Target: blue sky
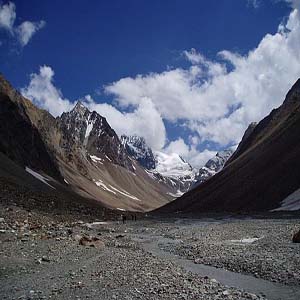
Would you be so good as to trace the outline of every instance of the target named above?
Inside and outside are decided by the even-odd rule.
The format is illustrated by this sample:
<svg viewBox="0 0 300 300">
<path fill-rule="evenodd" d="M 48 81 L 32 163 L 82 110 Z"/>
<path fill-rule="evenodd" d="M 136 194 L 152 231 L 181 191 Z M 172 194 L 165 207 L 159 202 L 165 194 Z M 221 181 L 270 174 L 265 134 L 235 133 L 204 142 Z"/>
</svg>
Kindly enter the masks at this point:
<svg viewBox="0 0 300 300">
<path fill-rule="evenodd" d="M 76 99 L 83 98 L 91 108 L 106 116 L 118 133 L 123 130 L 117 126 L 122 120 L 125 133 L 144 133 L 151 147 L 168 152 L 177 151 L 195 165 L 200 165 L 215 151 L 236 144 L 249 121 L 257 121 L 283 100 L 283 96 L 294 79 L 299 76 L 297 54 L 290 62 L 278 61 L 283 70 L 293 64 L 293 69 L 284 81 L 280 89 L 274 87 L 267 91 L 278 97 L 273 102 L 261 92 L 261 83 L 256 86 L 253 78 L 269 78 L 265 83 L 282 81 L 281 77 L 274 78 L 276 70 L 267 74 L 269 62 L 273 67 L 280 56 L 281 46 L 276 44 L 276 34 L 288 34 L 279 31 L 279 25 L 287 26 L 293 11 L 297 10 L 298 1 L 212 0 L 208 1 L 188 0 L 147 0 L 91 1 L 13 1 L 16 17 L 13 23 L 7 24 L 0 14 L 0 70 L 11 83 L 35 102 L 55 114 L 60 113 L 52 110 L 58 97 L 62 107 L 68 109 Z M 212 90 L 218 88 L 220 79 L 233 88 L 216 95 L 204 89 L 204 82 Z M 250 61 L 251 51 L 258 50 L 254 60 L 260 66 L 265 64 L 265 69 L 256 73 L 251 69 L 254 63 Z M 242 89 L 257 90 L 256 94 L 248 99 L 238 92 Z M 28 34 L 27 27 L 20 30 L 21 24 L 27 20 L 33 24 L 34 32 Z M 292 37 L 283 36 L 287 44 L 286 55 L 294 51 L 295 45 L 287 40 Z M 270 41 L 266 41 L 268 49 L 259 49 L 260 44 L 269 34 L 274 38 Z M 228 118 L 234 110 L 241 114 L 238 120 L 233 121 Z M 259 113 L 252 108 L 258 104 L 251 100 L 261 96 Z M 249 76 L 249 86 L 240 80 L 241 76 Z M 185 108 L 193 105 L 199 112 L 199 117 L 190 109 Z M 294 22 L 287 31 L 299 30 Z M 256 59 L 260 54 L 264 62 L 260 65 Z M 233 123 L 232 139 L 227 131 Z M 9 1 L 2 1 L 1 9 L 7 5 Z M 240 61 L 234 60 L 229 54 L 234 54 Z M 227 54 L 217 54 L 226 49 Z M 225 133 L 220 132 L 223 126 Z"/>
</svg>

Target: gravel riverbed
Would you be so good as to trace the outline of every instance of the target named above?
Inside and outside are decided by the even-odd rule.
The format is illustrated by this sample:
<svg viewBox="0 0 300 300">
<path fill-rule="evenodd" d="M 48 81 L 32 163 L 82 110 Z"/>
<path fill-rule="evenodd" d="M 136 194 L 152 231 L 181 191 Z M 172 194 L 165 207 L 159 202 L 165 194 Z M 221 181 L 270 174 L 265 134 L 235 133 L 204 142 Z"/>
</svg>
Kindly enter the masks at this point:
<svg viewBox="0 0 300 300">
<path fill-rule="evenodd" d="M 300 286 L 300 244 L 292 243 L 292 237 L 295 232 L 299 231 L 300 227 L 300 219 L 276 219 L 230 220 L 225 219 L 220 222 L 213 222 L 199 226 L 179 226 L 176 230 L 172 230 L 168 236 L 181 241 L 174 246 L 171 244 L 167 250 L 192 260 L 196 263 L 214 266 L 220 268 L 224 268 L 232 271 L 251 275 L 275 282 L 279 282 L 288 285 L 293 285 Z"/>
<path fill-rule="evenodd" d="M 213 278 L 192 273 L 170 261 L 155 256 L 145 250 L 135 236 L 160 236 L 180 241 L 167 250 L 202 263 L 211 264 L 248 273 L 256 272 L 260 276 L 292 284 L 299 284 L 299 246 L 290 244 L 290 235 L 297 225 L 297 220 L 263 221 L 237 221 L 219 224 L 209 222 L 203 226 L 195 222 L 145 220 L 131 221 L 124 224 L 117 222 L 102 222 L 102 220 L 81 220 L 62 215 L 58 217 L 27 210 L 11 205 L 9 206 L 0 206 L 0 278 L 1 282 L 0 291 L 1 299 L 266 299 L 263 295 L 255 295 L 237 288 L 231 288 L 221 284 Z M 250 237 L 255 235 L 261 239 L 250 244 L 240 245 L 225 241 Z M 266 265 L 271 269 L 261 269 L 262 259 L 267 253 L 274 261 L 274 266 L 271 271 L 272 263 Z M 241 270 L 236 266 L 241 263 L 242 258 L 248 262 Z M 92 225 L 92 221 L 101 221 Z M 274 233 L 267 236 L 268 231 Z M 273 275 L 279 271 L 279 275 Z"/>
</svg>

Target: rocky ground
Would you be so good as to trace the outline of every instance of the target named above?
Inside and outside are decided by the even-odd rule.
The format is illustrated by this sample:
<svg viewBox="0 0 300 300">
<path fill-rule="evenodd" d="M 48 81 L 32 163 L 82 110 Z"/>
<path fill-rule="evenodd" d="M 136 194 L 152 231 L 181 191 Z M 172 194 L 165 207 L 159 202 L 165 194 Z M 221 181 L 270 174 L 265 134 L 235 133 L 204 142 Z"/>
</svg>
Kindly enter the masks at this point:
<svg viewBox="0 0 300 300">
<path fill-rule="evenodd" d="M 169 236 L 181 240 L 175 247 L 171 245 L 167 250 L 192 260 L 196 263 L 215 266 L 236 272 L 247 274 L 275 282 L 279 282 L 284 284 L 300 286 L 300 245 L 292 242 L 293 234 L 300 229 L 300 219 L 243 219 L 239 220 L 235 219 L 230 219 L 217 222 L 210 222 L 201 226 L 180 226 L 177 231 L 173 229 Z"/>
<path fill-rule="evenodd" d="M 42 216 L 38 213 L 33 211 L 29 212 L 14 206 L 2 206 L 0 211 L 1 215 L 0 223 L 1 229 L 0 235 L 1 241 L 0 270 L 1 285 L 0 289 L 1 299 L 260 299 L 257 296 L 234 289 L 225 287 L 213 279 L 196 276 L 169 262 L 161 260 L 142 250 L 137 242 L 130 238 L 131 233 L 140 231 L 142 227 L 146 230 L 148 222 L 131 222 L 132 226 L 128 224 L 123 225 L 115 222 L 108 224 L 99 223 L 95 228 L 81 221 L 61 217 L 57 218 L 45 214 Z"/>
<path fill-rule="evenodd" d="M 152 219 L 148 220 L 128 221 L 125 225 L 118 221 L 106 222 L 94 219 L 88 220 L 66 215 L 53 216 L 49 213 L 27 210 L 11 204 L 2 204 L 0 206 L 0 291 L 1 299 L 264 299 L 264 295 L 256 295 L 234 288 L 227 287 L 212 278 L 200 276 L 187 271 L 173 262 L 155 256 L 144 250 L 143 244 L 134 237 L 157 236 L 169 238 L 178 242 L 166 249 L 199 262 L 257 275 L 268 279 L 281 281 L 290 284 L 299 284 L 299 244 L 291 244 L 291 234 L 297 226 L 297 220 L 265 220 L 261 221 L 241 220 L 222 221 L 221 223 L 177 220 L 160 221 Z M 262 239 L 247 244 L 234 241 L 248 237 L 256 237 Z M 96 221 L 101 223 L 90 224 Z"/>
</svg>

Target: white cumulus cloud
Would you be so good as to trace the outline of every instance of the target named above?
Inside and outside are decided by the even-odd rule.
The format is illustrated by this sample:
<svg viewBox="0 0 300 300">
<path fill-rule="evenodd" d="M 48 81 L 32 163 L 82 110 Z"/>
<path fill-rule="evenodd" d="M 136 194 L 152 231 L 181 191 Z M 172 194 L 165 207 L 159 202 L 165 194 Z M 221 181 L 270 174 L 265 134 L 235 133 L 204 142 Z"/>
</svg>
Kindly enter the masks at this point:
<svg viewBox="0 0 300 300">
<path fill-rule="evenodd" d="M 300 25 L 298 9 L 294 9 L 290 14 L 286 23 L 279 25 L 278 30 L 275 34 L 267 34 L 255 48 L 243 56 L 239 54 L 224 50 L 219 52 L 216 61 L 211 61 L 195 50 L 185 51 L 183 55 L 193 64 L 187 69 L 178 68 L 160 73 L 154 73 L 123 78 L 105 87 L 107 93 L 112 94 L 121 106 L 137 105 L 144 96 L 151 100 L 164 119 L 174 122 L 182 122 L 191 130 L 199 135 L 201 141 L 209 141 L 217 143 L 223 147 L 238 143 L 249 123 L 260 120 L 265 116 L 275 107 L 281 104 L 287 91 L 300 76 Z"/>
<path fill-rule="evenodd" d="M 89 95 L 80 100 L 91 110 L 95 110 L 101 115 L 107 118 L 108 121 L 112 128 L 116 131 L 119 136 L 123 134 L 143 136 L 149 146 L 150 146 L 155 150 L 159 150 L 164 147 L 166 140 L 166 129 L 162 117 L 155 107 L 152 101 L 146 97 L 142 99 L 136 107 L 133 112 L 124 112 L 110 104 L 104 103 L 96 103 Z"/>
<path fill-rule="evenodd" d="M 27 45 L 30 40 L 35 33 L 46 25 L 45 21 L 35 22 L 35 23 L 27 21 L 26 21 L 22 23 L 16 28 L 16 32 L 18 36 L 20 42 L 22 46 L 23 46 Z"/>
<path fill-rule="evenodd" d="M 1 27 L 11 32 L 13 32 L 13 26 L 16 18 L 16 14 L 15 9 L 16 8 L 14 3 L 10 2 L 8 4 L 0 5 L 0 27 Z"/>
<path fill-rule="evenodd" d="M 155 150 L 159 150 L 164 147 L 166 140 L 166 131 L 164 123 L 160 114 L 156 109 L 151 100 L 147 98 L 143 98 L 135 109 L 131 112 L 123 112 L 117 108 L 110 104 L 104 103 L 96 103 L 90 95 L 88 95 L 80 100 L 91 110 L 95 110 L 101 115 L 107 118 L 108 122 L 117 133 L 119 135 L 125 134 L 128 135 L 139 135 L 144 137 L 149 145 Z M 23 88 L 21 92 L 24 96 L 33 101 L 36 105 L 49 111 L 55 117 L 60 115 L 64 112 L 69 111 L 73 108 L 74 103 L 68 99 L 64 98 L 61 91 L 54 85 L 54 72 L 52 68 L 48 66 L 41 66 L 39 72 L 30 75 L 30 81 L 27 87 Z"/>
<path fill-rule="evenodd" d="M 69 111 L 74 105 L 67 99 L 63 98 L 61 91 L 54 86 L 53 81 L 54 72 L 51 67 L 47 66 L 41 66 L 38 74 L 34 73 L 30 75 L 30 81 L 29 85 L 21 90 L 21 93 L 26 97 L 32 100 L 36 105 L 49 111 L 55 117 L 59 115 L 65 111 Z"/>
<path fill-rule="evenodd" d="M 15 25 L 16 13 L 16 7 L 13 2 L 9 2 L 6 4 L 0 4 L 0 28 L 7 30 L 9 34 L 17 39 L 21 46 L 26 46 L 34 34 L 46 25 L 45 21 L 34 22 L 26 21 L 22 22 L 21 24 L 17 26 Z"/>
<path fill-rule="evenodd" d="M 300 0 L 284 0 L 282 1 L 288 2 L 291 6 L 291 7 L 295 9 L 299 9 L 300 5 Z"/>
<path fill-rule="evenodd" d="M 216 153 L 215 149 L 229 147 L 239 142 L 245 130 L 251 122 L 258 121 L 264 117 L 274 108 L 281 104 L 287 92 L 292 85 L 300 76 L 300 27 L 299 6 L 297 0 L 291 0 L 292 10 L 286 22 L 279 24 L 277 32 L 273 34 L 266 34 L 257 46 L 245 55 L 225 50 L 219 52 L 215 60 L 210 60 L 198 51 L 194 49 L 183 52 L 184 57 L 190 62 L 190 66 L 186 68 L 177 68 L 158 73 L 153 73 L 124 78 L 105 86 L 105 92 L 114 98 L 114 105 L 106 103 L 98 103 L 90 96 L 86 96 L 82 101 L 91 109 L 106 117 L 111 126 L 120 134 L 137 134 L 145 137 L 148 144 L 156 150 L 162 150 L 168 153 L 176 152 L 182 156 L 194 166 L 201 166 Z M 40 73 L 32 74 L 29 85 L 22 90 L 23 94 L 56 116 L 67 110 L 71 109 L 73 105 L 72 101 L 64 98 L 53 82 L 54 71 L 49 67 L 45 66 L 40 68 Z M 164 122 L 167 120 L 185 127 L 190 137 L 187 143 L 181 136 L 165 145 L 168 139 Z M 202 143 L 201 149 L 208 144 L 213 145 L 218 144 L 217 148 L 208 148 L 200 151 L 198 146 Z"/>
</svg>

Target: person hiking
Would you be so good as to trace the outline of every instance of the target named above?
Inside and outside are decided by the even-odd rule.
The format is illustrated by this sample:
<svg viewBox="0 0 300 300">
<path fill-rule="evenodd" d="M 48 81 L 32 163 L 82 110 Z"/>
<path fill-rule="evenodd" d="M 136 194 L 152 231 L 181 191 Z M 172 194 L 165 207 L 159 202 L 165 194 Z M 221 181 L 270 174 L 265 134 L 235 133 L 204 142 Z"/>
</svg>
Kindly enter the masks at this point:
<svg viewBox="0 0 300 300">
<path fill-rule="evenodd" d="M 124 225 L 126 221 L 126 216 L 124 215 L 120 216 L 122 217 L 122 221 Z"/>
</svg>

